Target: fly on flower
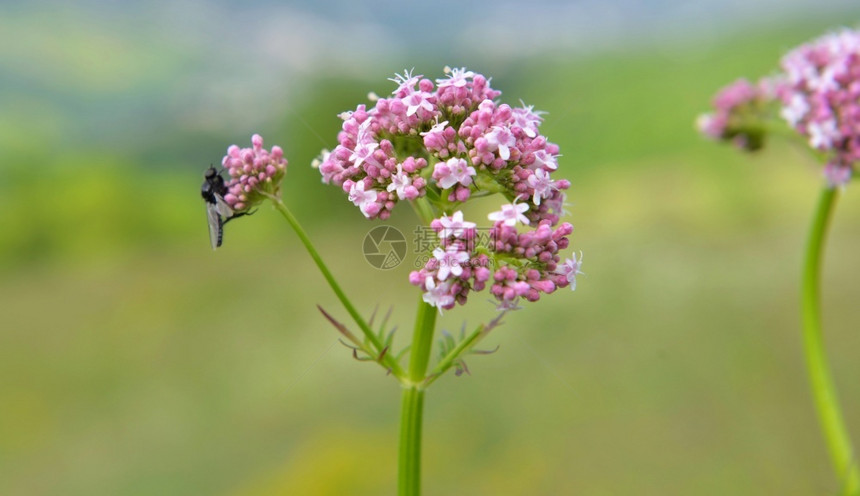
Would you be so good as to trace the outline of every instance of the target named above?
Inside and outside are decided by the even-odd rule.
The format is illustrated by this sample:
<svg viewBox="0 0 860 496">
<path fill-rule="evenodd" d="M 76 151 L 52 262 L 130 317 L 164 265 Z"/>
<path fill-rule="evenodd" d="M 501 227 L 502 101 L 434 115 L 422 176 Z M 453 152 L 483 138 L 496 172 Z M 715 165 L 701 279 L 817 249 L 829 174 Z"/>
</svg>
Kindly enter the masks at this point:
<svg viewBox="0 0 860 496">
<path fill-rule="evenodd" d="M 213 250 L 221 246 L 223 235 L 223 227 L 229 220 L 248 214 L 244 212 L 238 213 L 224 200 L 224 196 L 228 193 L 228 189 L 222 176 L 214 167 L 209 167 L 204 174 L 204 181 L 201 186 L 201 195 L 206 203 L 207 215 L 207 220 L 209 229 L 210 239 Z"/>
</svg>

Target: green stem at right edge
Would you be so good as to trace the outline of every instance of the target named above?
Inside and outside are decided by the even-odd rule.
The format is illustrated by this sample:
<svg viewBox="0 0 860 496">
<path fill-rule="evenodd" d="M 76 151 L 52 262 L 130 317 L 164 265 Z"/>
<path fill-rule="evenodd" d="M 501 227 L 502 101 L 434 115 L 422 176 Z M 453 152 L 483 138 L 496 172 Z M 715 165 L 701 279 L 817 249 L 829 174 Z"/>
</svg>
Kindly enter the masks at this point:
<svg viewBox="0 0 860 496">
<path fill-rule="evenodd" d="M 280 199 L 273 196 L 269 196 L 275 207 L 288 222 L 296 233 L 328 283 L 347 311 L 359 327 L 367 339 L 375 348 L 376 354 L 383 354 L 382 361 L 394 375 L 402 380 L 404 376 L 403 370 L 395 359 L 384 348 L 380 340 L 354 307 L 329 270 L 302 227 Z"/>
<path fill-rule="evenodd" d="M 835 188 L 825 187 L 821 194 L 808 239 L 803 272 L 802 305 L 804 348 L 815 405 L 834 468 L 841 483 L 842 494 L 854 496 L 860 493 L 860 478 L 850 438 L 840 408 L 834 384 L 832 379 L 822 338 L 820 303 L 820 275 L 822 263 L 822 251 L 832 213 L 836 202 L 837 192 Z"/>
<path fill-rule="evenodd" d="M 401 407 L 401 422 L 398 470 L 398 496 L 420 496 L 421 483 L 421 450 L 423 411 L 425 388 L 424 382 L 431 351 L 437 313 L 437 309 L 420 300 L 410 352 L 410 360 L 408 372 L 408 380 L 404 382 Z"/>
</svg>

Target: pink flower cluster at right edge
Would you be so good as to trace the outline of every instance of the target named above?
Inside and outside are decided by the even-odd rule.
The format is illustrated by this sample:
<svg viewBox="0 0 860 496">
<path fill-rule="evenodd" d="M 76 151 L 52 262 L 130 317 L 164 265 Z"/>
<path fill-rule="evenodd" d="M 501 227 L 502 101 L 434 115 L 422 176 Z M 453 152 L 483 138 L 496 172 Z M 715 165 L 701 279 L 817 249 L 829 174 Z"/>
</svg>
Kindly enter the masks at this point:
<svg viewBox="0 0 860 496">
<path fill-rule="evenodd" d="M 825 177 L 832 186 L 841 186 L 849 181 L 860 158 L 860 32 L 847 29 L 820 37 L 789 52 L 781 61 L 782 72 L 772 77 L 763 78 L 756 86 L 742 79 L 722 90 L 714 100 L 715 112 L 699 117 L 698 128 L 707 136 L 717 139 L 731 140 L 743 148 L 748 142 L 761 144 L 766 131 L 765 120 L 769 118 L 768 105 L 775 102 L 780 108 L 779 113 L 784 120 L 807 140 L 810 147 L 824 155 L 827 161 L 824 170 Z"/>
<path fill-rule="evenodd" d="M 444 310 L 466 302 L 469 293 L 489 287 L 502 309 L 516 308 L 520 298 L 534 301 L 560 287 L 573 287 L 582 261 L 575 256 L 562 262 L 558 251 L 568 248 L 572 225 L 559 222 L 570 181 L 550 177 L 558 168 L 559 149 L 538 132 L 542 117 L 530 107 L 513 108 L 495 100 L 501 93 L 489 87 L 489 79 L 466 69 L 446 69 L 448 77 L 434 81 L 407 72 L 392 79 L 398 86 L 389 98 L 379 98 L 370 110 L 363 105 L 341 115 L 344 121 L 336 149 L 324 153 L 318 165 L 324 182 L 339 185 L 366 218 L 386 219 L 399 202 L 425 198 L 445 214 L 431 222 L 439 241 L 425 267 L 410 274 L 410 282 L 423 290 L 425 302 Z M 471 198 L 499 192 L 510 200 L 488 218 L 493 222 L 488 242 L 478 242 L 475 223 L 466 221 L 460 206 Z"/>
</svg>

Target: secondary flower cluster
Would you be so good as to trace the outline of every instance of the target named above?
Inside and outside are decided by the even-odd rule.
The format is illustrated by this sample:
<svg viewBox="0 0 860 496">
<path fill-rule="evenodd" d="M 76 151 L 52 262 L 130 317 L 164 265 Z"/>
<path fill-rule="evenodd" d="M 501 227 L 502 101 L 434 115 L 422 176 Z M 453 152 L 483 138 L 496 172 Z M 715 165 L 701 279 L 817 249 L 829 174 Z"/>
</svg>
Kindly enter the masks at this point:
<svg viewBox="0 0 860 496">
<path fill-rule="evenodd" d="M 470 290 L 478 291 L 483 290 L 491 276 L 489 257 L 484 253 L 478 253 L 476 224 L 465 221 L 461 211 L 457 211 L 450 217 L 444 216 L 431 222 L 431 226 L 440 238 L 440 245 L 434 249 L 433 256 L 421 270 L 410 273 L 409 279 L 411 284 L 421 287 L 425 293 L 423 298 L 425 302 L 441 309 L 453 308 L 455 302 L 464 303 Z"/>
<path fill-rule="evenodd" d="M 264 193 L 274 195 L 278 193 L 288 162 L 284 157 L 282 149 L 278 146 L 273 146 L 270 151 L 263 148 L 263 138 L 255 133 L 251 138 L 252 148 L 241 148 L 236 145 L 231 145 L 222 160 L 222 165 L 228 172 L 230 178 L 226 185 L 229 192 L 223 197 L 230 207 L 237 211 L 250 209 L 264 199 Z"/>
<path fill-rule="evenodd" d="M 539 134 L 538 127 L 542 119 L 531 107 L 514 108 L 493 101 L 501 92 L 491 89 L 488 78 L 465 69 L 447 69 L 448 77 L 434 81 L 407 72 L 392 79 L 398 86 L 389 98 L 378 98 L 372 109 L 360 104 L 355 111 L 340 114 L 344 122 L 338 137 L 339 144 L 332 152 L 324 152 L 319 168 L 323 182 L 339 185 L 366 217 L 386 219 L 398 201 L 430 196 L 449 207 L 464 202 L 476 193 L 505 192 L 511 197 L 531 197 L 535 206 L 528 215 L 534 221 L 558 215 L 563 198 L 561 191 L 569 187 L 568 181 L 550 181 L 549 174 L 557 168 L 558 147 Z"/>
<path fill-rule="evenodd" d="M 853 167 L 860 159 L 860 32 L 849 30 L 826 35 L 791 51 L 782 60 L 783 75 L 777 80 L 776 93 L 783 105 L 781 115 L 791 126 L 808 139 L 810 147 L 828 154 L 828 162 L 824 172 L 832 184 L 844 184 L 850 179 Z"/>
<path fill-rule="evenodd" d="M 755 85 L 744 79 L 739 79 L 718 92 L 712 102 L 715 109 L 714 113 L 701 115 L 696 123 L 700 132 L 713 139 L 732 141 L 737 147 L 751 151 L 759 149 L 763 146 L 765 134 L 764 123 L 766 116 L 766 106 L 768 102 L 768 94 L 766 81 Z"/>
<path fill-rule="evenodd" d="M 712 138 L 732 141 L 743 148 L 753 150 L 763 146 L 767 120 L 773 115 L 769 107 L 778 106 L 781 117 L 795 130 L 808 141 L 809 146 L 824 156 L 827 162 L 823 172 L 831 185 L 842 185 L 848 182 L 860 158 L 860 31 L 844 30 L 821 37 L 790 51 L 781 61 L 781 73 L 762 79 L 755 85 L 742 79 L 721 90 L 714 99 L 715 113 L 700 116 L 697 124 L 700 131 Z"/>
<path fill-rule="evenodd" d="M 529 224 L 520 207 L 526 204 L 515 204 L 504 205 L 501 211 L 490 214 L 490 220 L 496 219 L 487 240 L 480 240 L 475 223 L 465 221 L 461 211 L 432 221 L 431 226 L 438 234 L 441 242 L 423 268 L 410 274 L 410 282 L 424 290 L 424 301 L 441 309 L 450 309 L 457 303 L 464 304 L 470 291 L 481 291 L 490 283 L 490 292 L 497 298 L 499 309 L 516 309 L 520 296 L 529 301 L 537 301 L 542 293 L 551 294 L 555 289 L 569 286 L 574 290 L 581 263 L 575 256 L 560 264 L 559 251 L 568 247 L 573 226 L 565 222 L 553 230 L 551 219 L 542 219 L 534 230 L 519 232 L 516 226 L 520 222 Z"/>
</svg>

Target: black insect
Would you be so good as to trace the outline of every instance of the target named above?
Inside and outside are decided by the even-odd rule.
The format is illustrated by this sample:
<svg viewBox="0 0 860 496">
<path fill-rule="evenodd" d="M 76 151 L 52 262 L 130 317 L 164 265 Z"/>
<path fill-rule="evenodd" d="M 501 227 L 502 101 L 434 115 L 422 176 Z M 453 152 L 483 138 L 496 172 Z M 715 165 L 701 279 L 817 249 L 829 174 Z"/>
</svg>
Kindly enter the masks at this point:
<svg viewBox="0 0 860 496">
<path fill-rule="evenodd" d="M 221 246 L 223 235 L 223 226 L 232 219 L 249 214 L 246 212 L 236 213 L 224 199 L 224 197 L 227 193 L 227 187 L 223 178 L 220 174 L 214 167 L 209 167 L 204 174 L 204 181 L 201 187 L 201 195 L 206 203 L 207 217 L 211 243 L 213 250 Z"/>
</svg>

